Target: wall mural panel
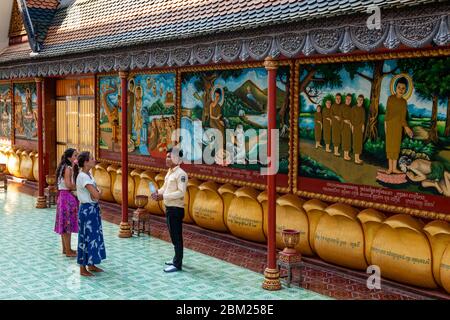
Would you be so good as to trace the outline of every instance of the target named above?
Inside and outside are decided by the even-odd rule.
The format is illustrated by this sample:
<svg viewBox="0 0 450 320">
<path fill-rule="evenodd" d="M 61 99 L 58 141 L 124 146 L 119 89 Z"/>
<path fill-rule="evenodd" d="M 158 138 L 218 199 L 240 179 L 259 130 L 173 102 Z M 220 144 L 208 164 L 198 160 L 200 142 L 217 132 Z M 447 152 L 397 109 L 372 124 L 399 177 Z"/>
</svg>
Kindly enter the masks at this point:
<svg viewBox="0 0 450 320">
<path fill-rule="evenodd" d="M 422 58 L 339 64 L 301 65 L 299 73 L 299 112 L 298 123 L 299 141 L 297 190 L 346 198 L 351 198 L 403 207 L 410 207 L 430 211 L 449 213 L 448 198 L 450 194 L 450 73 L 450 58 Z"/>
<path fill-rule="evenodd" d="M 172 133 L 176 128 L 175 106 L 176 98 L 176 73 L 144 74 L 131 74 L 128 80 L 128 139 L 127 144 L 131 162 L 138 161 L 139 156 L 145 156 L 145 164 L 149 166 L 164 166 L 166 150 L 174 145 L 171 139 Z M 100 124 L 99 133 L 99 147 L 101 156 L 113 160 L 119 160 L 121 147 L 121 130 L 122 126 L 121 113 L 120 77 L 113 75 L 98 77 L 99 120 Z"/>
<path fill-rule="evenodd" d="M 9 83 L 0 84 L 0 144 L 11 144 L 11 133 L 12 111 L 12 93 L 11 86 Z"/>
<path fill-rule="evenodd" d="M 223 182 L 231 180 L 263 185 L 266 181 L 266 177 L 260 174 L 260 168 L 264 166 L 266 158 L 267 120 L 267 71 L 262 67 L 250 68 L 215 70 L 204 70 L 182 73 L 181 78 L 181 129 L 187 130 L 191 139 L 182 139 L 181 144 L 188 160 L 192 161 L 196 165 L 185 165 L 188 171 L 199 175 Z M 283 188 L 288 188 L 289 147 L 290 127 L 290 66 L 281 66 L 278 72 L 277 81 L 277 121 L 280 132 L 279 152 L 280 156 L 278 185 Z M 249 133 L 252 128 L 257 135 L 249 135 L 245 140 L 245 155 L 241 155 L 241 162 L 237 161 L 239 151 L 236 146 L 237 132 Z M 222 147 L 217 150 L 210 152 L 215 141 L 213 137 L 208 135 L 211 128 L 215 129 L 223 135 Z M 213 163 L 208 164 L 202 156 L 204 152 L 211 154 L 214 158 Z M 235 135 L 231 135 L 230 139 L 226 139 L 226 129 L 233 129 Z"/>
<path fill-rule="evenodd" d="M 15 139 L 28 140 L 37 141 L 37 102 L 36 85 L 34 81 L 29 83 L 17 83 L 13 84 L 14 92 L 14 110 L 15 114 L 14 119 Z"/>
</svg>

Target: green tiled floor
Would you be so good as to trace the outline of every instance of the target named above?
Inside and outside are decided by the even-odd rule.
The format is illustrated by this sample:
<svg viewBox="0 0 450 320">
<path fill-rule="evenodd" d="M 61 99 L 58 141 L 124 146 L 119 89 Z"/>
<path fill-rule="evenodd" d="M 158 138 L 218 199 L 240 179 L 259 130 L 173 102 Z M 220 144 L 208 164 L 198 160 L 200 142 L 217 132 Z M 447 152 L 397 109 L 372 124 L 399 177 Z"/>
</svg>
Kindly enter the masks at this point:
<svg viewBox="0 0 450 320">
<path fill-rule="evenodd" d="M 145 236 L 122 239 L 117 237 L 119 226 L 103 221 L 107 259 L 100 265 L 106 272 L 91 278 L 83 278 L 79 276 L 79 269 L 75 259 L 62 256 L 60 238 L 53 232 L 55 209 L 38 210 L 34 208 L 35 199 L 28 195 L 11 192 L 0 194 L 0 299 L 218 299 L 222 300 L 233 299 L 327 299 L 327 297 L 296 287 L 288 288 L 275 292 L 269 292 L 262 289 L 263 275 L 251 271 L 190 250 L 185 250 L 183 272 L 166 274 L 162 271 L 165 261 L 171 259 L 173 254 L 172 245 L 156 238 Z M 77 235 L 73 235 L 71 247 L 75 248 Z"/>
</svg>

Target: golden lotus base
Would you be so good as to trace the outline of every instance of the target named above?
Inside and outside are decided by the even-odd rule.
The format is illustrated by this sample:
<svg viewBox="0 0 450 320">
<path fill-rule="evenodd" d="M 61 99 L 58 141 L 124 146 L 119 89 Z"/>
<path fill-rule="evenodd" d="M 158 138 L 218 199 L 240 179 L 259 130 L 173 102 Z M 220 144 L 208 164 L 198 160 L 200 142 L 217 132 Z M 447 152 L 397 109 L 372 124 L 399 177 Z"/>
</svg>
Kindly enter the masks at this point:
<svg viewBox="0 0 450 320">
<path fill-rule="evenodd" d="M 119 237 L 122 238 L 128 238 L 132 237 L 132 233 L 130 224 L 127 222 L 121 222 L 120 224 Z"/>
<path fill-rule="evenodd" d="M 39 196 L 37 197 L 36 208 L 40 209 L 47 208 L 47 200 L 45 196 Z"/>
<path fill-rule="evenodd" d="M 278 269 L 274 269 L 266 268 L 264 272 L 265 279 L 262 285 L 262 288 L 266 290 L 273 291 L 281 290 L 281 288 L 280 273 Z"/>
</svg>

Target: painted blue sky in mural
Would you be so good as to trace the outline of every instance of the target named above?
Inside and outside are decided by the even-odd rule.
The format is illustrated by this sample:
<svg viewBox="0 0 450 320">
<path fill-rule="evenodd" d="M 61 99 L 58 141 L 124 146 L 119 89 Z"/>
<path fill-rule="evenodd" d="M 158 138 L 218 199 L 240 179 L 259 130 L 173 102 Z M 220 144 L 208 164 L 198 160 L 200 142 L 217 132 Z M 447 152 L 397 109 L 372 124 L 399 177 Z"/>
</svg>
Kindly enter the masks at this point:
<svg viewBox="0 0 450 320">
<path fill-rule="evenodd" d="M 143 107 L 150 107 L 154 103 L 160 99 L 164 104 L 167 92 L 170 92 L 174 94 L 174 102 L 175 100 L 175 93 L 176 77 L 174 73 L 168 73 L 166 74 L 139 74 L 134 77 L 135 87 L 140 86 L 143 90 Z"/>
</svg>

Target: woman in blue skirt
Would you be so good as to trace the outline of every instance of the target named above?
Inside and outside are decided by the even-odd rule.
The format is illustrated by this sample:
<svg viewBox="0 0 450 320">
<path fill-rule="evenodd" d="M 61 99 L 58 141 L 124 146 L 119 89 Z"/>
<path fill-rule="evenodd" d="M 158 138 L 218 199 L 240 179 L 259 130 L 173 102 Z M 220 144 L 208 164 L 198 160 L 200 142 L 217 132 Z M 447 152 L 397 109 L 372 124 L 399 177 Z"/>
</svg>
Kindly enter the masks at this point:
<svg viewBox="0 0 450 320">
<path fill-rule="evenodd" d="M 81 152 L 78 157 L 78 164 L 80 171 L 76 179 L 77 196 L 80 203 L 78 215 L 78 226 L 79 224 L 78 240 L 77 261 L 80 266 L 80 274 L 83 276 L 93 276 L 92 272 L 102 272 L 103 270 L 94 265 L 101 263 L 106 257 L 106 255 L 102 228 L 100 208 L 98 202 L 100 198 L 101 192 L 97 187 L 96 183 L 89 171 L 95 166 L 96 162 L 89 152 Z"/>
</svg>

